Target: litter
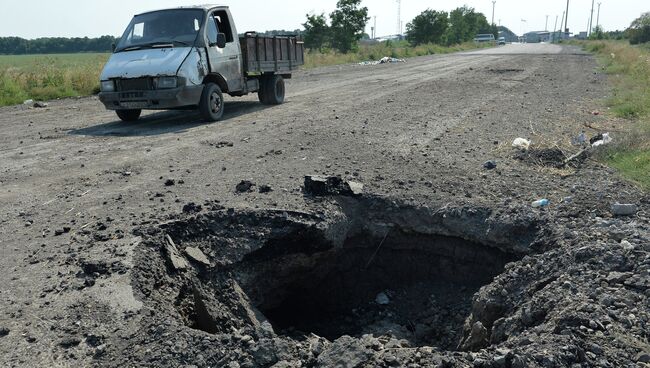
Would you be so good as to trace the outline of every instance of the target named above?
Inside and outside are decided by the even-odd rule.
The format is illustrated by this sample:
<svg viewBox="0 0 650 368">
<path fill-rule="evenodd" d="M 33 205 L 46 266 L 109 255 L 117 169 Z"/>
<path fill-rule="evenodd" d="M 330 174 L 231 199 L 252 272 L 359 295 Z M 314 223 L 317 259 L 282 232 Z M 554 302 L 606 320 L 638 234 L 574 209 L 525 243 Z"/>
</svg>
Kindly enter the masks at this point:
<svg viewBox="0 0 650 368">
<path fill-rule="evenodd" d="M 598 136 L 597 138 L 601 138 L 592 142 L 592 147 L 597 147 L 611 143 L 614 140 L 610 137 L 609 133 L 602 133 L 604 134 Z"/>
<path fill-rule="evenodd" d="M 585 132 L 581 132 L 578 136 L 572 138 L 572 145 L 576 145 L 574 146 L 580 145 L 584 145 L 586 144 L 588 140 L 586 135 Z"/>
<path fill-rule="evenodd" d="M 373 65 L 385 64 L 396 63 L 403 63 L 407 60 L 390 57 L 384 57 L 379 60 L 375 61 L 367 61 L 361 62 L 358 64 L 364 66 Z"/>
<path fill-rule="evenodd" d="M 529 149 L 531 144 L 531 141 L 524 138 L 518 138 L 514 140 L 512 146 L 521 150 L 523 150 L 525 151 Z"/>
<path fill-rule="evenodd" d="M 542 199 L 532 203 L 532 207 L 535 208 L 542 208 L 547 207 L 550 203 L 551 202 L 547 199 Z"/>
</svg>

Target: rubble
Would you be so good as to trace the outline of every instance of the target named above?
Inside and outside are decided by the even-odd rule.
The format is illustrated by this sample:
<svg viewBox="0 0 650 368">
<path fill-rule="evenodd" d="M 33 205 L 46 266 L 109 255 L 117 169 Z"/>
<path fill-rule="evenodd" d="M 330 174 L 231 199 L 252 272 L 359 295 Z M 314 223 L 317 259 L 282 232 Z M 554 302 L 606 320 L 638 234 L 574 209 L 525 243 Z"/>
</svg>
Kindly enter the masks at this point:
<svg viewBox="0 0 650 368">
<path fill-rule="evenodd" d="M 359 196 L 363 194 L 363 184 L 353 181 L 344 180 L 340 177 L 334 176 L 321 176 L 315 175 L 313 176 L 306 176 L 304 182 L 304 190 L 305 194 L 315 196 L 329 196 L 333 195 L 350 196 Z"/>
</svg>

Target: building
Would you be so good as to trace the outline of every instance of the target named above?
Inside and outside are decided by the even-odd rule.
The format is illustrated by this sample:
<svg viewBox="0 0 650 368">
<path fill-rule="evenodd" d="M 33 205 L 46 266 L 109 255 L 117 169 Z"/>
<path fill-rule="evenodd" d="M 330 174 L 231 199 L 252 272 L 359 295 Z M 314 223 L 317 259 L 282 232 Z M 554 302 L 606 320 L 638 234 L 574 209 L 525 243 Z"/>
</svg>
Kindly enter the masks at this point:
<svg viewBox="0 0 650 368">
<path fill-rule="evenodd" d="M 551 32 L 547 31 L 536 31 L 534 32 L 529 32 L 527 33 L 523 36 L 524 42 L 529 43 L 551 42 Z"/>
</svg>

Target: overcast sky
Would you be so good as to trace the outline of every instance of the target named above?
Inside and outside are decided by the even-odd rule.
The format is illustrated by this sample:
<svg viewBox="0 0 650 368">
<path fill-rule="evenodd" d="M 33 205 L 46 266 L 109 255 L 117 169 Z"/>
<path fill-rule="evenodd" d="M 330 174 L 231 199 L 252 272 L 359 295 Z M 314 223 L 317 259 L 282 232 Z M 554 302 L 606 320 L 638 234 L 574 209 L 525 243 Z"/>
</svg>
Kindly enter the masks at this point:
<svg viewBox="0 0 650 368">
<path fill-rule="evenodd" d="M 23 0 L 1 0 L 0 11 L 0 36 L 17 36 L 25 38 L 50 37 L 58 36 L 67 37 L 94 37 L 102 35 L 120 35 L 132 16 L 136 13 L 168 7 L 201 3 L 201 0 L 50 0 L 37 3 Z M 278 29 L 294 30 L 301 27 L 307 13 L 329 13 L 335 9 L 337 0 L 275 0 L 239 0 L 221 2 L 231 7 L 239 32 Z M 531 1 L 527 0 L 496 0 L 495 20 L 519 34 L 523 31 L 545 30 L 546 15 L 549 15 L 548 28 L 552 30 L 557 16 L 561 17 L 566 7 L 566 0 Z M 650 11 L 650 0 L 595 0 L 602 3 L 600 23 L 606 30 L 624 29 L 643 12 Z M 402 20 L 404 25 L 425 9 L 443 10 L 447 11 L 466 4 L 485 14 L 490 22 L 492 14 L 492 0 L 443 0 L 431 1 L 402 0 Z M 393 0 L 363 0 L 363 5 L 369 7 L 369 15 L 377 18 L 377 36 L 397 34 L 397 2 Z M 572 32 L 587 30 L 592 0 L 571 0 L 569 11 L 569 26 Z M 597 4 L 594 11 L 594 26 L 596 22 Z M 371 19 L 366 32 L 370 33 Z"/>
</svg>

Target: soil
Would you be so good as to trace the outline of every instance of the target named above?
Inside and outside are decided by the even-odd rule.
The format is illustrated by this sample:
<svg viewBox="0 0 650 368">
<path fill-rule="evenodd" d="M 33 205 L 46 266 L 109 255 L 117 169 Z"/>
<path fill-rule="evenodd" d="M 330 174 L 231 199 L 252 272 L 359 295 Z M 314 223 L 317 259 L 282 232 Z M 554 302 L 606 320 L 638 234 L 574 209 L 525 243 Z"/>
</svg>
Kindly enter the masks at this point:
<svg viewBox="0 0 650 368">
<path fill-rule="evenodd" d="M 590 158 L 558 169 L 557 161 L 582 150 L 569 144 L 587 125 L 604 129 L 587 135 L 626 129 L 606 114 L 594 116 L 609 88 L 592 57 L 574 48 L 549 45 L 511 45 L 497 49 L 410 59 L 405 63 L 370 66 L 349 65 L 302 71 L 287 81 L 287 103 L 272 107 L 261 105 L 255 96 L 228 99 L 223 121 L 208 124 L 189 111 L 148 113 L 136 123 L 121 123 L 93 97 L 53 101 L 40 110 L 22 106 L 0 108 L 0 365 L 8 367 L 61 366 L 244 367 L 635 367 L 650 363 L 650 196 Z M 348 196 L 309 193 L 303 186 L 308 175 L 341 177 L 336 182 L 363 184 L 363 195 Z M 609 210 L 615 202 L 637 204 L 635 216 L 614 217 Z M 518 137 L 532 140 L 531 152 L 524 155 L 510 145 Z M 532 209 L 531 202 L 549 198 L 550 206 Z M 497 168 L 483 168 L 491 160 Z"/>
</svg>

